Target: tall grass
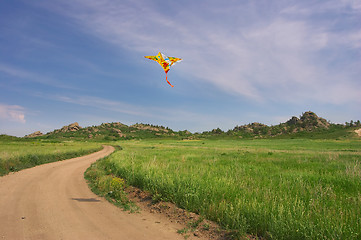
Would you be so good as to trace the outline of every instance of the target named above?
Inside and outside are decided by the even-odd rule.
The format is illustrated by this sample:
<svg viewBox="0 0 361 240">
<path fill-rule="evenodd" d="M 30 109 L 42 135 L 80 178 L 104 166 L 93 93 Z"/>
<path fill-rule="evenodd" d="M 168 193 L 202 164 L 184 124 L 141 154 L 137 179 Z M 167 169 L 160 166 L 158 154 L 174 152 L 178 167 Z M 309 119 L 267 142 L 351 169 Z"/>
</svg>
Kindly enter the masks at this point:
<svg viewBox="0 0 361 240">
<path fill-rule="evenodd" d="M 238 230 L 240 234 L 248 233 L 272 239 L 361 239 L 361 141 L 305 140 L 293 140 L 204 141 L 128 141 L 122 143 L 123 151 L 119 151 L 105 160 L 109 172 L 125 179 L 128 183 L 149 191 L 164 199 L 175 203 L 181 207 L 200 214 L 208 219 L 216 221 L 226 228 Z"/>
<path fill-rule="evenodd" d="M 84 174 L 85 179 L 87 180 L 88 184 L 92 191 L 98 195 L 106 198 L 110 202 L 122 208 L 127 211 L 128 210 L 131 212 L 137 212 L 139 209 L 134 202 L 129 200 L 127 194 L 124 190 L 126 186 L 124 179 L 117 177 L 111 176 L 110 171 L 106 171 L 105 165 L 107 156 L 105 158 L 92 164 L 86 171 Z"/>
<path fill-rule="evenodd" d="M 77 142 L 53 142 L 39 141 L 33 140 L 35 141 L 0 141 L 0 176 L 4 175 L 10 172 L 12 172 L 42 164 L 66 159 L 85 155 L 102 149 L 101 144 L 97 143 Z"/>
</svg>

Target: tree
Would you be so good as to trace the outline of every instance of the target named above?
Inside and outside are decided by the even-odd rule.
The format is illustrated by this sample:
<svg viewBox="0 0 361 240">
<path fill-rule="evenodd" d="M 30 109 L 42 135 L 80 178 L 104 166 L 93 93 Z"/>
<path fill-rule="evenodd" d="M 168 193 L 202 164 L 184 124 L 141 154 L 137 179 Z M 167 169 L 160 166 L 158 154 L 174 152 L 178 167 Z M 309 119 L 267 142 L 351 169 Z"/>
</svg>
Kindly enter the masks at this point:
<svg viewBox="0 0 361 240">
<path fill-rule="evenodd" d="M 357 120 L 356 122 L 356 126 L 359 127 L 361 126 L 360 120 Z"/>
<path fill-rule="evenodd" d="M 212 132 L 214 134 L 221 134 L 224 132 L 219 128 L 215 129 L 213 129 Z"/>
</svg>

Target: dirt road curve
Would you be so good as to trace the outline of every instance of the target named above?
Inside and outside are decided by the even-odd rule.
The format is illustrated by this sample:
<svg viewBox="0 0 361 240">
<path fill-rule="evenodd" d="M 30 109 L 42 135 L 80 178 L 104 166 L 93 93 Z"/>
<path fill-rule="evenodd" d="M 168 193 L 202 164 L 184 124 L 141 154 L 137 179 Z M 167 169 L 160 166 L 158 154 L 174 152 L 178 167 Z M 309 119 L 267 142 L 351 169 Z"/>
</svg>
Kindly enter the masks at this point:
<svg viewBox="0 0 361 240">
<path fill-rule="evenodd" d="M 122 211 L 90 191 L 83 177 L 84 172 L 92 162 L 109 154 L 114 151 L 113 147 L 105 146 L 103 150 L 86 156 L 39 166 L 2 177 L 0 177 L 0 239 L 18 240 L 25 239 L 50 239 L 93 240 L 102 239 L 133 240 L 148 239 L 184 239 L 175 230 L 180 228 L 165 219 L 157 219 L 149 213 L 131 214 Z"/>
</svg>

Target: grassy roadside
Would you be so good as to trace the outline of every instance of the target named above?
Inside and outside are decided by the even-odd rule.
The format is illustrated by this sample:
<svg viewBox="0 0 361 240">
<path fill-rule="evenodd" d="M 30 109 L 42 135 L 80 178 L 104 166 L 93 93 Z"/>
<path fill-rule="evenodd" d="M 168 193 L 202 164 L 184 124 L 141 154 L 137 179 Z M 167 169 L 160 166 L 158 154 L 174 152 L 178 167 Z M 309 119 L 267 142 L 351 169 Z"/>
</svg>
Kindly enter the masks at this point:
<svg viewBox="0 0 361 240">
<path fill-rule="evenodd" d="M 361 141 L 345 140 L 318 140 L 297 139 L 293 140 L 280 140 L 182 141 L 168 140 L 122 141 L 123 151 L 116 152 L 98 163 L 104 174 L 110 176 L 108 180 L 102 180 L 105 185 L 111 185 L 112 180 L 118 178 L 126 179 L 127 183 L 152 193 L 155 198 L 172 202 L 183 208 L 217 222 L 225 228 L 235 230 L 242 236 L 247 233 L 270 239 L 358 239 L 361 235 Z M 109 187 L 104 193 L 112 191 Z"/>
<path fill-rule="evenodd" d="M 14 172 L 33 167 L 37 165 L 68 159 L 85 155 L 98 151 L 103 148 L 100 143 L 76 142 L 68 141 L 60 142 L 38 141 L 14 141 L 4 140 L 0 142 L 0 176 L 6 175 L 10 172 Z"/>
<path fill-rule="evenodd" d="M 135 212 L 140 209 L 131 201 L 129 199 L 126 192 L 124 190 L 126 186 L 125 180 L 112 174 L 112 169 L 108 167 L 109 163 L 108 162 L 111 155 L 98 160 L 89 167 L 84 173 L 84 177 L 87 181 L 90 188 L 94 193 L 105 198 L 110 202 L 121 208 L 126 211 Z M 121 146 L 114 146 L 116 149 L 116 151 L 121 150 Z"/>
<path fill-rule="evenodd" d="M 146 209 L 153 213 L 156 212 L 165 216 L 172 221 L 182 224 L 184 228 L 178 230 L 179 234 L 183 235 L 184 239 L 188 239 L 190 235 L 207 237 L 210 239 L 234 239 L 234 232 L 221 229 L 218 225 L 213 222 L 209 221 L 198 215 L 177 207 L 176 205 L 162 200 L 159 195 L 143 191 L 126 183 L 124 179 L 116 176 L 109 162 L 111 155 L 98 160 L 94 163 L 85 171 L 84 176 L 91 190 L 99 196 L 103 197 L 113 204 L 123 209 L 132 213 L 137 212 L 141 209 Z M 116 146 L 112 145 L 118 150 L 123 149 L 118 145 Z"/>
</svg>

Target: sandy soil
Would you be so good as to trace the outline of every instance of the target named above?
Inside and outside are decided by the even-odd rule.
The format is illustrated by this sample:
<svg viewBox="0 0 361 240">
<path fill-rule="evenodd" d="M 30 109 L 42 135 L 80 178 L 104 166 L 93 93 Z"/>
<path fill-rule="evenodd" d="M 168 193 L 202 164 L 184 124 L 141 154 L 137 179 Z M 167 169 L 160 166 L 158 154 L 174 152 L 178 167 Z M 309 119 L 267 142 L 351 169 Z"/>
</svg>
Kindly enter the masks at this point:
<svg viewBox="0 0 361 240">
<path fill-rule="evenodd" d="M 113 147 L 105 146 L 103 150 L 86 156 L 39 166 L 8 175 L 0 178 L 0 239 L 9 239 L 13 240 L 22 239 L 65 239 L 115 239 L 120 240 L 125 239 L 129 240 L 134 239 L 138 240 L 145 239 L 185 239 L 176 231 L 183 228 L 183 226 L 145 211 L 140 213 L 132 214 L 125 212 L 99 197 L 90 191 L 83 176 L 84 171 L 89 167 L 92 162 L 109 154 L 114 151 Z"/>
</svg>

